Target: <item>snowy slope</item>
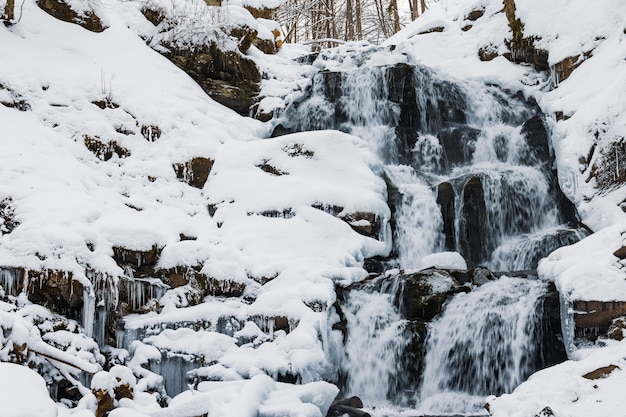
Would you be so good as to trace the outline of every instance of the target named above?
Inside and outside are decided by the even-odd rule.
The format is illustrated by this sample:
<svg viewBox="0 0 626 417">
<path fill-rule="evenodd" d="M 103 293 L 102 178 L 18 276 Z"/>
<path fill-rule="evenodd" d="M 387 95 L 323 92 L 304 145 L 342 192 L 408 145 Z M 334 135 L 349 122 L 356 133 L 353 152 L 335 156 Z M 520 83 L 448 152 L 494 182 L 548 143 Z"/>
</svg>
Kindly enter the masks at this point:
<svg viewBox="0 0 626 417">
<path fill-rule="evenodd" d="M 253 379 L 206 390 L 205 403 L 226 414 L 235 403 L 247 409 L 236 415 L 254 415 L 261 403 L 268 414 L 301 410 L 308 415 L 322 415 L 338 389 L 324 382 L 298 388 L 278 385 L 262 374 L 291 372 L 312 380 L 330 368 L 319 339 L 326 336 L 326 313 L 319 313 L 335 302 L 334 282 L 350 283 L 367 275 L 360 265 L 365 257 L 388 254 L 390 244 L 357 233 L 345 221 L 316 207 L 342 207 L 347 215 L 356 211 L 375 213 L 384 228 L 390 216 L 384 182 L 378 175 L 379 163 L 359 138 L 335 132 L 293 135 L 278 139 L 264 139 L 267 130 L 260 122 L 240 116 L 211 100 L 190 78 L 141 39 L 155 29 L 139 12 L 141 2 L 104 1 L 90 4 L 108 29 L 98 34 L 51 17 L 30 0 L 25 1 L 20 22 L 10 27 L 1 26 L 0 97 L 0 196 L 14 225 L 5 224 L 0 239 L 0 266 L 69 272 L 87 288 L 93 286 L 85 271 L 93 270 L 117 280 L 126 274 L 113 260 L 113 247 L 144 251 L 155 245 L 161 249 L 160 268 L 197 267 L 206 275 L 246 285 L 245 299 L 215 300 L 190 308 L 178 289 L 163 297 L 162 314 L 128 317 L 128 328 L 157 323 L 233 316 L 245 321 L 249 317 L 286 317 L 292 325 L 291 332 L 243 328 L 238 336 L 265 343 L 261 349 L 237 345 L 231 337 L 223 336 L 221 349 L 215 347 L 219 333 L 209 331 L 185 333 L 183 329 L 154 336 L 135 346 L 136 401 L 121 402 L 113 415 L 172 415 L 201 414 L 209 410 L 185 411 L 184 399 L 172 403 L 172 411 L 157 412 L 156 395 L 141 394 L 161 378 L 141 368 L 142 361 L 157 347 L 180 353 L 201 355 L 241 379 L 241 375 Z M 204 189 L 195 188 L 178 179 L 173 166 L 201 156 L 216 162 Z M 29 321 L 19 322 L 25 332 L 19 340 L 14 307 L 8 304 L 1 318 L 4 328 L 15 330 L 2 343 L 25 342 L 31 347 L 41 342 L 44 333 Z M 61 410 L 62 415 L 91 415 L 97 405 L 89 392 L 76 410 Z M 115 145 L 113 154 L 105 158 L 90 151 L 84 143 L 91 141 Z M 102 367 L 104 358 L 89 354 L 83 367 Z M 227 19 L 249 19 L 242 9 L 232 5 Z M 282 219 L 266 215 L 267 210 L 288 210 L 291 215 Z M 269 163 L 282 171 L 279 176 L 258 167 Z M 21 306 L 29 304 L 25 298 L 8 297 Z M 49 336 L 61 340 L 61 334 L 53 330 Z M 246 402 L 236 399 L 241 389 Z M 67 335 L 70 345 L 76 337 Z"/>
</svg>

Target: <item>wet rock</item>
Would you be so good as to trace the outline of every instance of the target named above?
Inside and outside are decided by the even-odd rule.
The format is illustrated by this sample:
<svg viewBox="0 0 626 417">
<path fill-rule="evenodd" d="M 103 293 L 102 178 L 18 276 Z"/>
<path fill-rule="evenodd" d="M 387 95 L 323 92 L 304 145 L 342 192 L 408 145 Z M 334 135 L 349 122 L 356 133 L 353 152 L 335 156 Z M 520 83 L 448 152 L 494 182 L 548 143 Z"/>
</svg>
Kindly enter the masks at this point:
<svg viewBox="0 0 626 417">
<path fill-rule="evenodd" d="M 363 403 L 359 397 L 354 396 L 347 398 L 341 398 L 335 399 L 328 410 L 327 417 L 336 417 L 346 415 L 350 417 L 370 417 L 370 414 L 362 410 L 363 406 Z"/>
<path fill-rule="evenodd" d="M 529 154 L 520 156 L 520 161 L 525 164 L 530 165 L 535 165 L 543 161 L 543 162 L 547 163 L 553 159 L 549 147 L 549 137 L 544 122 L 543 117 L 539 115 L 535 115 L 524 123 L 522 126 L 521 132 L 524 136 L 529 146 Z"/>
<path fill-rule="evenodd" d="M 474 176 L 469 179 L 463 188 L 463 205 L 461 213 L 460 242 L 460 252 L 469 265 L 475 265 L 480 263 L 486 256 L 485 238 L 486 234 L 485 226 L 487 217 L 482 180 L 478 177 Z"/>
<path fill-rule="evenodd" d="M 407 320 L 416 321 L 429 322 L 442 312 L 443 305 L 449 296 L 449 290 L 458 285 L 448 271 L 434 269 L 405 275 L 399 275 L 393 279 L 401 280 L 401 288 L 397 296 L 399 298 L 398 302 L 401 313 Z M 445 288 L 444 292 L 440 288 Z"/>
<path fill-rule="evenodd" d="M 73 10 L 69 4 L 62 0 L 37 0 L 37 5 L 46 12 L 56 18 L 63 21 L 77 24 L 86 29 L 93 32 L 103 32 L 105 29 L 99 17 L 92 11 L 84 12 L 80 14 Z"/>
<path fill-rule="evenodd" d="M 455 199 L 456 199 L 454 190 L 452 186 L 449 182 L 442 182 L 437 187 L 437 203 L 441 210 L 443 222 L 443 232 L 445 236 L 445 249 L 449 251 L 454 251 L 456 247 L 455 218 Z"/>
<path fill-rule="evenodd" d="M 207 180 L 214 163 L 214 159 L 203 157 L 195 157 L 185 163 L 174 164 L 174 168 L 177 178 L 187 183 L 191 186 L 197 188 L 202 189 Z"/>
<path fill-rule="evenodd" d="M 381 274 L 384 272 L 385 268 L 382 259 L 378 258 L 379 257 L 375 257 L 373 258 L 368 258 L 364 260 L 364 264 L 363 267 L 368 273 L 373 274 Z"/>
<path fill-rule="evenodd" d="M 342 93 L 342 73 L 334 71 L 324 70 L 325 71 L 320 71 L 319 76 L 321 77 L 324 88 L 325 97 L 332 102 L 336 101 L 341 97 Z"/>
<path fill-rule="evenodd" d="M 475 148 L 475 144 L 480 133 L 480 130 L 469 126 L 453 124 L 441 129 L 439 137 L 441 145 L 443 149 L 444 161 L 445 165 L 448 170 L 455 166 L 464 165 L 471 162 Z"/>
<path fill-rule="evenodd" d="M 554 283 L 550 283 L 548 291 L 541 297 L 538 314 L 542 316 L 540 333 L 541 359 L 540 367 L 543 368 L 555 365 L 563 362 L 568 359 L 566 349 L 563 343 L 564 340 L 561 327 L 561 307 L 560 296 Z"/>
</svg>

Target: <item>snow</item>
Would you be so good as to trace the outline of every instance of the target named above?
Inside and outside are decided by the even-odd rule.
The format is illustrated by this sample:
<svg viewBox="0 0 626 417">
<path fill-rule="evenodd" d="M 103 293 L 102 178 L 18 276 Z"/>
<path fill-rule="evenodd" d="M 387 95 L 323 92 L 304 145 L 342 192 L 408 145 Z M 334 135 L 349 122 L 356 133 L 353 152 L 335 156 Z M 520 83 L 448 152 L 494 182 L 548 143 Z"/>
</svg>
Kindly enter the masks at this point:
<svg viewBox="0 0 626 417">
<path fill-rule="evenodd" d="M 57 417 L 57 406 L 49 396 L 44 379 L 34 371 L 26 367 L 15 364 L 0 362 L 0 400 L 2 403 L 2 415 L 6 417 Z"/>
<path fill-rule="evenodd" d="M 426 256 L 422 259 L 422 263 L 430 267 L 440 268 L 447 269 L 456 269 L 465 270 L 467 269 L 467 265 L 463 257 L 457 252 L 442 252 L 438 253 L 434 253 Z"/>
<path fill-rule="evenodd" d="M 27 342 L 32 350 L 66 361 L 70 377 L 82 369 L 95 374 L 90 386 L 109 389 L 115 378 L 136 387 L 134 401 L 120 400 L 111 417 L 210 415 L 324 416 L 338 388 L 319 379 L 333 372 L 323 341 L 329 309 L 336 300 L 335 285 L 347 286 L 368 276 L 362 268 L 364 258 L 389 255 L 391 242 L 357 234 L 341 217 L 358 211 L 374 213 L 386 228 L 391 217 L 381 165 L 364 139 L 332 131 L 300 133 L 267 140 L 269 125 L 240 116 L 209 99 L 197 84 L 157 52 L 171 41 L 179 45 L 218 41 L 225 50 L 238 48 L 215 25 L 249 25 L 264 39 L 272 39 L 273 21 L 256 20 L 242 6 L 275 8 L 279 0 L 233 0 L 223 9 L 206 7 L 202 1 L 152 1 L 182 33 L 149 23 L 139 12 L 144 2 L 107 0 L 71 3 L 74 10 L 94 10 L 108 28 L 99 35 L 53 18 L 26 0 L 21 21 L 12 27 L 1 27 L 0 102 L 28 102 L 29 112 L 1 105 L 0 201 L 9 197 L 19 226 L 10 233 L 0 233 L 0 265 L 66 271 L 90 289 L 85 266 L 117 278 L 124 273 L 111 257 L 114 245 L 137 250 L 162 247 L 159 267 L 199 266 L 202 273 L 222 281 L 245 285 L 245 299 L 212 299 L 191 307 L 182 288 L 167 292 L 162 312 L 126 316 L 127 330 L 154 330 L 143 340 L 132 343 L 128 365 L 97 373 L 105 363 L 83 332 L 53 329 L 53 317 L 14 297 L 11 302 L 0 302 L 0 324 L 11 334 L 1 334 L 0 360 L 8 361 L 10 344 Z M 626 300 L 625 265 L 612 253 L 625 243 L 626 218 L 619 205 L 626 199 L 625 187 L 601 192 L 580 162 L 594 144 L 600 148 L 623 138 L 626 120 L 626 2 L 609 0 L 591 5 L 583 0 L 517 0 L 516 5 L 526 35 L 538 37 L 535 45 L 548 51 L 551 66 L 570 56 L 588 55 L 571 76 L 557 85 L 552 77 L 498 57 L 485 63 L 477 57 L 480 47 L 504 54 L 509 30 L 500 0 L 446 0 L 433 5 L 427 13 L 382 45 L 395 47 L 394 53 L 377 54 L 366 64 L 420 63 L 464 82 L 489 82 L 534 97 L 546 114 L 564 113 L 566 120 L 549 119 L 560 184 L 566 195 L 577 205 L 582 221 L 596 233 L 575 245 L 557 250 L 540 263 L 539 275 L 554 282 L 567 300 Z M 577 352 L 573 360 L 538 373 L 512 393 L 490 401 L 494 416 L 527 416 L 549 405 L 557 415 L 620 415 L 618 388 L 625 386 L 623 342 L 589 352 Z M 57 409 L 45 390 L 42 379 L 25 367 L 0 362 L 0 393 L 4 416 L 93 416 L 95 398 L 87 397 L 76 410 Z M 314 67 L 294 64 L 292 59 L 310 52 L 302 45 L 285 45 L 277 55 L 269 58 L 253 47 L 248 53 L 264 70 L 260 111 L 278 110 L 309 86 Z M 205 358 L 211 365 L 199 370 L 224 382 L 206 381 L 171 400 L 170 407 L 161 410 L 150 393 L 162 380 L 145 368 L 149 362 L 162 359 L 161 349 Z M 201 191 L 178 180 L 172 166 L 198 156 L 216 160 L 208 181 Z M 131 153 L 102 162 L 83 145 L 86 135 L 106 143 L 115 141 Z M 230 337 L 208 329 L 165 328 L 175 322 L 216 323 L 229 316 L 242 324 Z M 465 270 L 466 263 L 458 253 L 438 253 L 423 257 L 423 265 Z M 345 62 L 327 61 L 325 69 L 350 68 L 355 52 L 375 48 L 362 42 L 340 46 Z M 611 363 L 621 367 L 606 378 L 591 382 L 580 375 Z M 297 373 L 305 384 L 296 386 L 274 382 L 268 375 Z M 150 142 L 141 135 L 141 127 L 158 126 L 162 135 Z M 287 318 L 290 331 L 273 329 L 277 317 Z M 475 23 L 464 18 L 476 8 L 486 11 Z M 101 109 L 92 102 L 106 99 L 120 107 Z M 339 213 L 327 213 L 318 206 L 339 207 Z M 192 241 L 181 241 L 180 234 L 197 237 Z M 444 32 L 419 34 L 440 26 Z M 267 328 L 251 319 L 265 317 Z"/>
</svg>

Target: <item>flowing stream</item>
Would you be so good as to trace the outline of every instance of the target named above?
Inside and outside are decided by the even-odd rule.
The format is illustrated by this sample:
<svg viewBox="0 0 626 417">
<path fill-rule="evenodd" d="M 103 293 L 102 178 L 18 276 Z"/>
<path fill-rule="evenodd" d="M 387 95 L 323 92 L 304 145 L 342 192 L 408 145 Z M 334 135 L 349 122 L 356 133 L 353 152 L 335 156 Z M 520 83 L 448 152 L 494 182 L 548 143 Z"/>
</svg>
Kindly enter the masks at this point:
<svg viewBox="0 0 626 417">
<path fill-rule="evenodd" d="M 337 128 L 363 138 L 384 163 L 393 214 L 393 255 L 386 265 L 409 271 L 429 267 L 423 259 L 430 254 L 446 251 L 460 252 L 469 267 L 484 265 L 503 277 L 479 286 L 468 284 L 468 293 L 449 297 L 441 314 L 428 325 L 421 377 L 407 377 L 407 347 L 420 337 L 409 336 L 411 326 L 402 313 L 396 292 L 375 290 L 369 285 L 349 291 L 342 306 L 348 327 L 342 371 L 346 374 L 345 394 L 362 396 L 366 405 L 415 404 L 424 413 L 480 413 L 486 395 L 508 393 L 546 362 L 542 360 L 542 298 L 548 290 L 548 283 L 524 278 L 508 278 L 506 271 L 534 270 L 539 260 L 560 246 L 576 242 L 585 234 L 575 227 L 575 213 L 561 193 L 553 170 L 548 129 L 535 102 L 483 83 L 449 80 L 406 58 L 406 62 L 382 64 L 391 52 L 374 49 L 350 54 L 325 51 L 316 60 L 319 69 L 309 89 L 287 106 L 274 133 Z"/>
</svg>

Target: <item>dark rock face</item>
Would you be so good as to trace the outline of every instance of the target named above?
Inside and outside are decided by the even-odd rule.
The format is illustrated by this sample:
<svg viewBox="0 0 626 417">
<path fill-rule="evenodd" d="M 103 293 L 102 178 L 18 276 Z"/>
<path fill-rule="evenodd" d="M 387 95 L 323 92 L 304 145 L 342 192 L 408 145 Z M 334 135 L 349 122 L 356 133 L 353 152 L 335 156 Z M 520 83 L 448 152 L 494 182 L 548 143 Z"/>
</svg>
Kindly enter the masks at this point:
<svg viewBox="0 0 626 417">
<path fill-rule="evenodd" d="M 553 283 L 550 283 L 549 291 L 543 296 L 539 305 L 537 313 L 543 318 L 541 322 L 541 355 L 542 363 L 539 363 L 540 368 L 552 366 L 567 360 L 567 353 L 564 345 L 561 327 L 560 296 Z"/>
<path fill-rule="evenodd" d="M 574 333 L 575 337 L 585 339 L 590 341 L 594 341 L 600 336 L 605 336 L 613 323 L 613 319 L 626 315 L 626 301 L 614 301 L 608 302 L 580 300 L 573 302 L 574 314 Z"/>
<path fill-rule="evenodd" d="M 195 157 L 185 163 L 177 164 L 174 165 L 174 169 L 176 173 L 177 178 L 184 181 L 190 185 L 190 186 L 202 189 L 207 180 L 214 163 L 213 159 L 202 157 Z"/>
<path fill-rule="evenodd" d="M 486 210 L 482 183 L 479 177 L 472 177 L 467 182 L 463 189 L 463 202 L 460 232 L 460 249 L 463 256 L 469 263 L 476 264 L 485 258 L 487 249 L 484 244 L 486 232 L 485 233 Z"/>
<path fill-rule="evenodd" d="M 517 63 L 527 63 L 532 65 L 539 71 L 545 71 L 549 70 L 548 59 L 548 55 L 547 51 L 539 49 L 534 46 L 535 38 L 531 37 L 525 37 L 523 32 L 524 28 L 523 22 L 518 18 L 516 18 L 516 6 L 514 0 L 504 0 L 504 10 L 512 32 L 512 38 L 504 41 L 510 52 L 504 56 L 511 61 Z"/>
<path fill-rule="evenodd" d="M 103 161 L 108 161 L 115 155 L 119 158 L 125 158 L 130 156 L 130 152 L 125 148 L 119 145 L 117 141 L 104 142 L 99 137 L 85 136 L 84 139 L 85 146 L 99 159 Z"/>
<path fill-rule="evenodd" d="M 105 28 L 97 15 L 92 12 L 87 12 L 82 15 L 80 15 L 75 11 L 66 3 L 62 0 L 37 0 L 37 5 L 43 10 L 54 17 L 63 21 L 77 24 L 86 29 L 93 32 L 103 32 Z"/>
<path fill-rule="evenodd" d="M 194 79 L 213 99 L 245 116 L 249 115 L 250 109 L 255 102 L 259 92 L 259 84 L 261 80 L 261 75 L 254 62 L 238 53 L 233 51 L 222 51 L 214 44 L 192 50 L 172 48 L 167 56 L 171 61 Z"/>
<path fill-rule="evenodd" d="M 152 276 L 162 248 L 160 248 L 154 244 L 150 250 L 136 250 L 120 247 L 113 247 L 113 258 L 120 267 L 130 267 L 133 271 L 135 277 L 148 277 Z"/>
<path fill-rule="evenodd" d="M 54 270 L 49 270 L 38 271 L 32 270 L 26 271 L 28 283 L 27 293 L 28 299 L 34 303 L 42 305 L 59 314 L 71 319 L 80 320 L 83 306 L 83 287 L 81 283 L 73 279 L 72 273 L 64 271 Z"/>
<path fill-rule="evenodd" d="M 443 182 L 438 185 L 437 190 L 437 204 L 439 205 L 443 219 L 443 232 L 445 236 L 445 249 L 449 251 L 454 251 L 456 246 L 455 225 L 455 193 L 452 185 L 448 182 Z"/>
</svg>

